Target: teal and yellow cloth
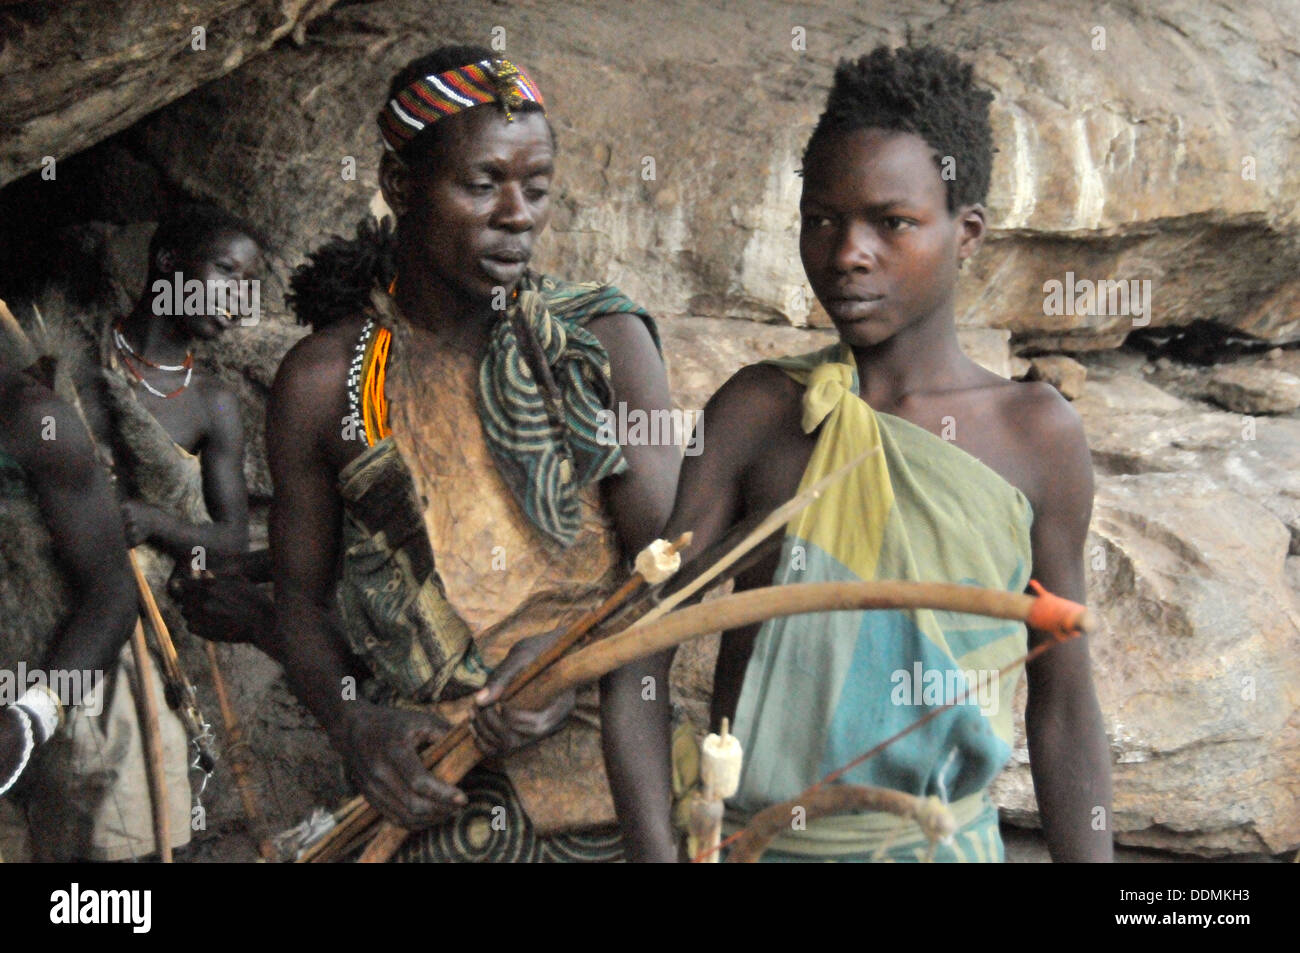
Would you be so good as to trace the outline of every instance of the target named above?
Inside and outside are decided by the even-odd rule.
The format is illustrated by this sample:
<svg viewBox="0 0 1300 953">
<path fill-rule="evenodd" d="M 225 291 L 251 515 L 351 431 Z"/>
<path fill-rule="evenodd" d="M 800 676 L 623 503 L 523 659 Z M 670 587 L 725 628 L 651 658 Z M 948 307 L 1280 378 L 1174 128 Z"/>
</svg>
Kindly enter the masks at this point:
<svg viewBox="0 0 1300 953">
<path fill-rule="evenodd" d="M 844 776 L 843 781 L 938 797 L 949 803 L 960 826 L 952 842 L 939 848 L 934 859 L 992 861 L 1003 859 L 996 814 L 985 790 L 1012 753 L 1012 700 L 1018 674 L 999 680 L 995 672 L 1025 653 L 1028 634 L 1023 623 L 932 610 L 811 613 L 767 622 L 760 630 L 743 682 L 734 729 L 746 752 L 739 792 L 730 802 L 729 829 L 770 804 L 787 800 L 965 690 L 969 697 Z M 852 351 L 839 343 L 815 353 L 770 362 L 804 386 L 802 427 L 817 438 L 800 490 L 872 446 L 881 448 L 802 513 L 788 528 L 774 584 L 891 579 L 952 582 L 1023 592 L 1031 570 L 1032 507 L 1021 492 L 976 458 L 917 425 L 871 408 L 861 397 Z M 766 859 L 924 860 L 930 848 L 915 825 L 886 815 L 858 814 L 810 821 L 778 838 Z"/>
</svg>

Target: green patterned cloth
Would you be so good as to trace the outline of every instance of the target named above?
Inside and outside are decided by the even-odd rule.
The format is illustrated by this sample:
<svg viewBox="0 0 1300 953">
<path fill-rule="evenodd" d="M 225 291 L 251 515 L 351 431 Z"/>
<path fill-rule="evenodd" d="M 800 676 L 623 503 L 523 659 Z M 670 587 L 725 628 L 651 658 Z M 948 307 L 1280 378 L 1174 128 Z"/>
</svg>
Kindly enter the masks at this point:
<svg viewBox="0 0 1300 953">
<path fill-rule="evenodd" d="M 605 314 L 634 313 L 645 322 L 658 348 L 660 344 L 653 318 L 614 287 L 597 283 L 576 283 L 529 272 L 521 282 L 517 296 L 503 319 L 496 323 L 480 370 L 479 412 L 485 436 L 500 473 L 532 522 L 546 535 L 565 546 L 572 543 L 581 524 L 578 494 L 586 486 L 627 469 L 620 446 L 598 440 L 599 412 L 609 407 L 611 396 L 609 358 L 602 345 L 583 325 Z M 524 334 L 531 336 L 546 365 L 538 370 L 554 379 L 554 395 L 537 380 Z"/>
<path fill-rule="evenodd" d="M 549 538 L 568 546 L 581 528 L 580 489 L 627 468 L 620 446 L 598 441 L 599 414 L 610 403 L 609 359 L 601 343 L 582 325 L 604 314 L 628 313 L 641 317 L 659 348 L 654 319 L 611 286 L 527 274 L 514 303 L 497 323 L 479 371 L 478 409 L 486 442 L 504 482 L 533 524 Z M 339 592 L 346 641 L 378 677 L 377 694 L 423 703 L 460 697 L 483 686 L 488 671 L 474 645 L 469 627 L 449 604 L 437 568 L 414 481 L 393 439 L 376 442 L 341 471 L 338 485 L 344 505 L 342 577 Z M 539 385 L 524 351 L 530 350 L 525 333 L 533 340 L 553 382 L 558 404 L 548 411 L 548 390 Z"/>
<path fill-rule="evenodd" d="M 579 831 L 542 835 L 535 831 L 507 776 L 484 768 L 478 768 L 465 777 L 458 785 L 468 798 L 468 804 L 449 822 L 412 834 L 393 859 L 394 863 L 615 863 L 626 859 L 617 825 L 608 825 Z"/>
<path fill-rule="evenodd" d="M 344 503 L 342 532 L 343 554 L 339 595 L 345 639 L 380 681 L 371 689 L 376 702 L 395 696 L 421 703 L 459 697 L 483 686 L 488 672 L 475 647 L 469 627 L 449 604 L 435 562 L 414 483 L 393 439 L 383 439 L 349 463 L 339 475 L 340 493 Z"/>
</svg>

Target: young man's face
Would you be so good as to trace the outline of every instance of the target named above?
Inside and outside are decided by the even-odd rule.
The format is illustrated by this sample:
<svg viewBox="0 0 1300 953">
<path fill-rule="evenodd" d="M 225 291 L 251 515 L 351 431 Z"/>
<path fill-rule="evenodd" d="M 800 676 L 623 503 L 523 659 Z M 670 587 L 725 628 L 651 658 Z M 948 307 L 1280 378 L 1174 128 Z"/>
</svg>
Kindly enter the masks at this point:
<svg viewBox="0 0 1300 953">
<path fill-rule="evenodd" d="M 473 301 L 492 297 L 495 288 L 513 289 L 522 276 L 533 252 L 535 241 L 551 220 L 550 191 L 555 159 L 549 125 L 541 112 L 517 112 L 509 123 L 497 108 L 480 106 L 439 121 L 442 138 L 430 167 L 409 171 L 404 196 L 399 196 L 402 240 L 414 242 L 423 265 L 443 285 Z"/>
<path fill-rule="evenodd" d="M 253 239 L 243 233 L 226 231 L 216 233 L 188 259 L 172 257 L 174 264 L 164 270 L 164 277 L 171 278 L 170 270 L 182 272 L 185 281 L 199 280 L 207 290 L 209 282 L 226 287 L 225 312 L 213 308 L 213 313 L 183 314 L 181 318 L 187 335 L 207 340 L 214 339 L 232 326 L 248 310 L 243 295 L 248 286 L 239 283 L 259 279 L 263 264 L 260 249 Z M 212 304 L 205 291 L 205 305 Z"/>
<path fill-rule="evenodd" d="M 967 213 L 949 214 L 945 186 L 929 146 L 919 135 L 875 129 L 866 129 L 830 136 L 816 143 L 805 164 L 801 209 L 800 254 L 810 285 L 847 344 L 859 347 L 877 346 L 905 328 L 951 307 L 959 259 L 973 252 L 983 231 L 982 211 L 972 237 Z"/>
</svg>

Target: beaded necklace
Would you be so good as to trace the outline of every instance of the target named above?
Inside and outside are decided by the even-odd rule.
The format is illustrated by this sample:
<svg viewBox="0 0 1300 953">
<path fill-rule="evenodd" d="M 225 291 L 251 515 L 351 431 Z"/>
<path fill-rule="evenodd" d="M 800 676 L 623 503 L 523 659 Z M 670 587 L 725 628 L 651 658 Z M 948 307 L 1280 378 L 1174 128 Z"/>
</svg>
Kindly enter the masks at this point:
<svg viewBox="0 0 1300 953">
<path fill-rule="evenodd" d="M 154 363 L 132 349 L 122 332 L 122 325 L 119 321 L 113 328 L 113 340 L 122 355 L 124 364 L 133 377 L 150 393 L 162 399 L 169 399 L 182 393 L 191 383 L 193 367 L 193 352 L 189 350 L 183 363 L 179 365 L 167 365 Z M 186 371 L 182 385 L 169 393 L 165 393 L 152 386 L 132 362 L 139 362 L 153 369 L 168 372 Z"/>
</svg>

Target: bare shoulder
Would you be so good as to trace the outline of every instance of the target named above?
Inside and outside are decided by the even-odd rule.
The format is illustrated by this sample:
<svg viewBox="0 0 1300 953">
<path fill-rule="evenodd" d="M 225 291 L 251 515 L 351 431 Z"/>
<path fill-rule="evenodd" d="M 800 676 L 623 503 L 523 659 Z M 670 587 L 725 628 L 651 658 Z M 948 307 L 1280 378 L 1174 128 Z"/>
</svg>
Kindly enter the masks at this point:
<svg viewBox="0 0 1300 953">
<path fill-rule="evenodd" d="M 286 354 L 278 368 L 272 391 L 283 398 L 297 397 L 314 401 L 345 395 L 348 371 L 365 319 L 357 317 L 310 334 L 298 341 Z M 336 400 L 328 403 L 332 407 Z"/>
<path fill-rule="evenodd" d="M 22 373 L 4 373 L 0 378 L 0 392 L 10 410 L 0 427 L 4 447 L 39 479 L 95 465 L 91 444 L 75 410 L 47 387 Z"/>
<path fill-rule="evenodd" d="M 268 452 L 274 461 L 281 449 L 296 455 L 300 448 L 313 444 L 339 464 L 348 456 L 342 436 L 344 423 L 348 410 L 348 375 L 364 320 L 359 316 L 313 333 L 296 343 L 286 354 L 277 370 L 267 408 L 267 432 Z"/>
<path fill-rule="evenodd" d="M 627 349 L 644 350 L 647 346 L 653 350 L 654 346 L 652 337 L 646 323 L 639 315 L 626 312 L 619 312 L 598 315 L 584 325 L 611 353 L 617 349 Z"/>
<path fill-rule="evenodd" d="M 709 446 L 722 449 L 736 466 L 744 470 L 757 463 L 783 459 L 794 454 L 795 447 L 808 442 L 801 425 L 803 388 L 782 371 L 770 365 L 755 364 L 742 367 L 710 399 L 703 410 L 703 422 L 707 424 Z"/>
<path fill-rule="evenodd" d="M 743 367 L 730 377 L 709 402 L 717 401 L 738 424 L 747 422 L 761 426 L 779 412 L 797 411 L 801 407 L 802 387 L 783 371 L 771 364 L 751 364 Z"/>
<path fill-rule="evenodd" d="M 635 393 L 644 393 L 649 386 L 659 390 L 658 398 L 666 403 L 669 399 L 667 392 L 666 368 L 646 322 L 639 315 L 628 313 L 603 314 L 588 322 L 585 327 L 600 343 L 608 355 L 612 377 L 616 391 L 629 389 Z"/>
<path fill-rule="evenodd" d="M 1068 400 L 1051 385 L 1042 381 L 1009 381 L 1003 393 L 1003 411 L 1009 421 L 1014 423 L 1025 441 L 1039 450 L 1076 450 L 1082 447 L 1086 449 L 1086 441 L 1081 417 Z"/>
<path fill-rule="evenodd" d="M 1014 434 L 1026 469 L 1032 475 L 1029 496 L 1037 512 L 1063 507 L 1073 510 L 1086 507 L 1090 511 L 1093 482 L 1091 459 L 1081 417 L 1071 404 L 1050 384 L 1041 382 L 1010 382 L 1001 395 L 1002 417 L 1006 427 Z"/>
</svg>

